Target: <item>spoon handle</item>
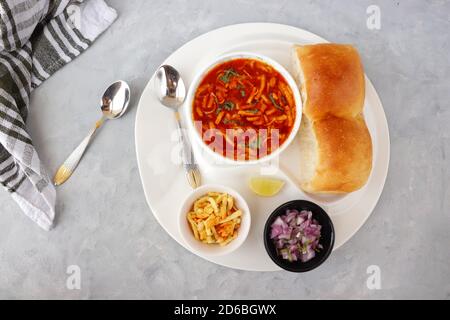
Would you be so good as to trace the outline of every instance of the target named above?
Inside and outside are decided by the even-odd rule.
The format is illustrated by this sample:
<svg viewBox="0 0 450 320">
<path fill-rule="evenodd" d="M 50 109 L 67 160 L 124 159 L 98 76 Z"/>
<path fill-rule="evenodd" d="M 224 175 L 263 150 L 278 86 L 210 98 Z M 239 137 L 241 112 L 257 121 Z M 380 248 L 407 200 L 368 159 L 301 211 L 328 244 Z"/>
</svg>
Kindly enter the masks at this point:
<svg viewBox="0 0 450 320">
<path fill-rule="evenodd" d="M 186 172 L 186 176 L 189 184 L 194 189 L 200 186 L 201 182 L 201 177 L 200 172 L 193 153 L 191 145 L 188 139 L 185 135 L 184 130 L 182 126 L 179 112 L 175 110 L 175 115 L 177 126 L 179 133 L 178 137 L 182 146 L 182 161 L 184 168 Z"/>
<path fill-rule="evenodd" d="M 103 124 L 107 117 L 103 116 L 99 121 L 98 120 L 89 133 L 82 141 L 78 146 L 69 156 L 57 171 L 54 177 L 54 185 L 57 186 L 62 184 L 69 179 L 72 174 L 77 166 L 83 155 L 86 149 L 90 143 L 97 129 Z"/>
</svg>

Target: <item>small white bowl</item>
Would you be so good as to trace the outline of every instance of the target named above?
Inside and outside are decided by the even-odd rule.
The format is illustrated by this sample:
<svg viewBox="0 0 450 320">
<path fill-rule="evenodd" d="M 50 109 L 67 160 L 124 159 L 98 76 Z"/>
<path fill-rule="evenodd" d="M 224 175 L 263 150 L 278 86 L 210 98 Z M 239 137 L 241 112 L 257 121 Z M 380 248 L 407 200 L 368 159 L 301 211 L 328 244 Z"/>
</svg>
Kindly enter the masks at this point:
<svg viewBox="0 0 450 320">
<path fill-rule="evenodd" d="M 266 56 L 259 54 L 247 52 L 235 52 L 220 56 L 213 60 L 202 69 L 199 70 L 194 77 L 189 89 L 186 100 L 185 113 L 185 119 L 187 119 L 187 127 L 193 134 L 195 142 L 201 146 L 201 149 L 213 159 L 216 164 L 249 165 L 265 162 L 278 157 L 288 146 L 294 139 L 299 129 L 302 115 L 302 102 L 299 90 L 294 79 L 288 71 L 280 64 L 274 60 Z M 290 134 L 284 143 L 271 153 L 258 159 L 246 160 L 236 160 L 228 158 L 214 151 L 203 142 L 201 135 L 196 129 L 192 118 L 193 104 L 195 94 L 200 83 L 204 78 L 208 72 L 218 65 L 225 62 L 236 59 L 243 59 L 254 59 L 259 60 L 271 66 L 284 77 L 293 94 L 296 107 L 296 118 Z"/>
<path fill-rule="evenodd" d="M 242 196 L 233 189 L 222 185 L 217 185 L 211 184 L 209 185 L 204 185 L 192 191 L 190 195 L 184 200 L 179 213 L 179 230 L 183 239 L 193 252 L 202 256 L 215 256 L 227 254 L 235 250 L 242 245 L 246 239 L 250 229 L 251 221 L 250 211 L 246 202 Z M 187 215 L 196 200 L 209 192 L 217 192 L 226 193 L 230 195 L 235 199 L 236 207 L 242 211 L 241 224 L 238 230 L 238 236 L 224 247 L 217 244 L 206 244 L 196 239 L 187 220 Z"/>
</svg>

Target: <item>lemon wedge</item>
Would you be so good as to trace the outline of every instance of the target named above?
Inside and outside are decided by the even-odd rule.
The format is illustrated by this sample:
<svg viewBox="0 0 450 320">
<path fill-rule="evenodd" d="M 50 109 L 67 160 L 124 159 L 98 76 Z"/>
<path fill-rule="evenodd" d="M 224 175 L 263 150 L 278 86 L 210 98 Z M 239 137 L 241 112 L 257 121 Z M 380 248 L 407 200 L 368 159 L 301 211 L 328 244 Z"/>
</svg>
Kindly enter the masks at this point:
<svg viewBox="0 0 450 320">
<path fill-rule="evenodd" d="M 277 179 L 262 177 L 254 177 L 250 179 L 249 186 L 250 188 L 255 194 L 266 197 L 270 197 L 275 195 L 279 193 L 279 192 L 285 184 L 284 181 Z"/>
</svg>

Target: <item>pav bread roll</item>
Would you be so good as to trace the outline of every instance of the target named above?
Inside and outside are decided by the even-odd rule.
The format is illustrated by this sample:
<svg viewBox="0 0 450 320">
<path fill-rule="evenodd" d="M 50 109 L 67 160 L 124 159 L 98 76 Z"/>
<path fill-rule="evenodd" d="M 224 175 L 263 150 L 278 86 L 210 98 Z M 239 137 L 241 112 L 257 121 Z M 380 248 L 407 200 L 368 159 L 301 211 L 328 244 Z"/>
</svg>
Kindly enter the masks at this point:
<svg viewBox="0 0 450 320">
<path fill-rule="evenodd" d="M 372 144 L 370 135 L 363 116 L 363 108 L 365 96 L 365 82 L 364 73 L 360 58 L 356 49 L 350 45 L 332 44 L 318 44 L 314 45 L 294 46 L 293 53 L 293 60 L 296 73 L 296 79 L 300 89 L 303 102 L 303 113 L 301 126 L 299 132 L 299 141 L 301 154 L 300 165 L 300 187 L 308 193 L 347 193 L 360 189 L 368 180 L 372 166 Z"/>
</svg>

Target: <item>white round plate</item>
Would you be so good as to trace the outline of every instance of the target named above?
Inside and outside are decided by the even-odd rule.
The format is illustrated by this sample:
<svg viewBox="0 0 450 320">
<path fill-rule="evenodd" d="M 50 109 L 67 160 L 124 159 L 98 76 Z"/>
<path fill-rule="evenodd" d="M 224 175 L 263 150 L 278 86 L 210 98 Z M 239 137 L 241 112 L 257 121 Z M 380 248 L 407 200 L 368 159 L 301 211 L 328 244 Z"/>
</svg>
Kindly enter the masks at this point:
<svg viewBox="0 0 450 320">
<path fill-rule="evenodd" d="M 261 173 L 261 168 L 257 166 L 247 166 L 235 168 L 210 165 L 205 155 L 194 144 L 194 151 L 202 173 L 203 183 L 224 184 L 237 190 L 247 200 L 252 216 L 252 223 L 250 232 L 246 241 L 239 249 L 227 255 L 214 257 L 202 257 L 212 262 L 232 268 L 256 271 L 274 271 L 279 269 L 266 254 L 263 242 L 263 230 L 266 219 L 271 212 L 282 203 L 295 199 L 305 199 L 318 203 L 327 211 L 333 220 L 336 236 L 334 249 L 338 248 L 351 238 L 369 217 L 380 196 L 387 176 L 390 148 L 388 127 L 383 108 L 377 94 L 370 81 L 366 78 L 366 96 L 364 110 L 366 120 L 373 142 L 373 167 L 371 175 L 366 185 L 358 191 L 345 196 L 326 197 L 314 196 L 303 193 L 296 185 L 296 171 L 298 167 L 297 145 L 296 140 L 286 149 L 280 158 L 280 169 L 275 175 L 287 182 L 280 194 L 270 198 L 262 198 L 255 195 L 249 190 L 247 182 L 250 177 Z M 153 93 L 152 78 L 141 96 L 136 116 L 135 137 L 138 165 L 146 199 L 156 219 L 167 232 L 182 245 L 187 248 L 179 233 L 178 224 L 178 214 L 182 201 L 190 191 L 182 166 L 177 162 L 179 150 L 172 111 L 161 105 Z M 290 50 L 293 44 L 308 44 L 326 42 L 323 38 L 301 29 L 285 25 L 266 23 L 249 23 L 224 27 L 202 35 L 184 45 L 167 58 L 163 63 L 173 65 L 180 72 L 188 88 L 197 69 L 221 54 L 237 51 L 245 51 L 258 53 L 271 57 L 292 72 L 290 64 Z"/>
</svg>

